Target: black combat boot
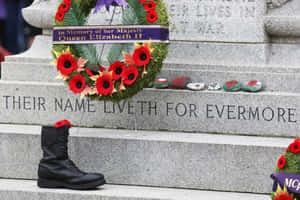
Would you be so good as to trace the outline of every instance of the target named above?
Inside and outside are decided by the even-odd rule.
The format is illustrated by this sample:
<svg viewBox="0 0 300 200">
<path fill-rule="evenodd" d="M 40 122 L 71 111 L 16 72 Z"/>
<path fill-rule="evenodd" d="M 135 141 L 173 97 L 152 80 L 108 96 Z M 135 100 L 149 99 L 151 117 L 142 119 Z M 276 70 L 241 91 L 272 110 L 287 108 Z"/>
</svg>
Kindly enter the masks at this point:
<svg viewBox="0 0 300 200">
<path fill-rule="evenodd" d="M 41 141 L 43 153 L 43 157 L 39 164 L 38 175 L 38 186 L 42 188 L 66 188 L 80 190 L 93 189 L 101 185 L 105 184 L 105 180 L 102 174 L 91 173 L 87 173 L 83 172 L 77 168 L 73 161 L 69 159 L 68 152 L 68 140 L 70 124 L 63 124 L 63 126 L 57 128 L 55 127 L 43 127 Z"/>
</svg>

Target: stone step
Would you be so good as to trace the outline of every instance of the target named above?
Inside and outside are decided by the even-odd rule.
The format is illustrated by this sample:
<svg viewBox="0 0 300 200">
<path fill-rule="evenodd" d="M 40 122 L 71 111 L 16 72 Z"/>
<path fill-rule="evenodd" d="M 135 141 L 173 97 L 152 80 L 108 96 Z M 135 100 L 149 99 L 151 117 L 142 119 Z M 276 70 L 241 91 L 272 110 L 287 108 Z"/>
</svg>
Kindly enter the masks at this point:
<svg viewBox="0 0 300 200">
<path fill-rule="evenodd" d="M 252 80 L 258 80 L 262 82 L 265 91 L 285 92 L 298 93 L 300 92 L 300 88 L 296 86 L 300 85 L 300 77 L 299 68 L 293 67 L 285 67 L 287 68 L 279 67 L 263 67 L 259 66 L 250 68 L 237 66 L 203 65 L 192 65 L 184 64 L 182 65 L 178 64 L 174 64 L 169 69 L 170 64 L 166 64 L 166 65 L 159 77 L 164 77 L 170 80 L 183 76 L 187 76 L 191 77 L 194 82 L 203 82 L 207 84 L 217 82 L 222 85 L 228 81 L 233 80 L 237 80 L 245 84 L 246 84 Z M 180 65 L 185 67 L 181 68 L 173 68 Z M 266 72 L 266 70 L 271 70 L 274 72 Z"/>
<path fill-rule="evenodd" d="M 125 185 L 105 185 L 96 190 L 84 191 L 78 191 L 62 189 L 41 189 L 36 186 L 36 181 L 20 180 L 14 180 L 0 179 L 0 199 L 3 200 L 43 200 L 55 199 L 74 200 L 89 200 L 93 199 L 102 200 L 203 200 L 207 199 L 212 200 L 269 200 L 269 195 L 263 195 L 239 193 L 233 193 L 193 190 L 152 187 L 127 186 Z"/>
<path fill-rule="evenodd" d="M 12 81 L 0 81 L 0 123 L 33 124 L 39 124 L 46 125 L 53 124 L 59 119 L 66 118 L 70 120 L 74 125 L 88 127 L 98 127 L 155 130 L 163 130 L 193 132 L 201 132 L 235 134 L 254 135 L 283 136 L 297 136 L 300 130 L 299 121 L 300 123 L 300 95 L 295 93 L 273 92 L 247 93 L 243 92 L 230 93 L 221 91 L 215 92 L 208 91 L 196 92 L 185 90 L 171 90 L 145 89 L 130 100 L 118 103 L 90 101 L 86 99 L 80 99 L 79 95 L 75 95 L 70 91 L 68 87 L 61 83 L 30 82 Z"/>
<path fill-rule="evenodd" d="M 264 56 L 260 56 L 266 54 L 265 49 L 265 44 L 259 44 L 255 45 L 251 44 L 238 44 L 216 43 L 197 43 L 197 44 L 190 42 L 178 42 L 172 41 L 169 46 L 169 55 L 166 61 L 166 66 L 169 63 L 180 63 L 179 68 L 185 68 L 187 72 L 190 68 L 189 64 L 191 60 L 195 63 L 201 63 L 205 64 L 217 61 L 222 61 L 223 66 L 232 65 L 243 65 L 253 63 L 262 65 L 266 62 Z M 2 65 L 2 77 L 6 80 L 13 80 L 24 81 L 28 80 L 37 81 L 47 81 L 54 82 L 57 74 L 55 66 L 50 64 L 54 60 L 51 51 L 51 38 L 46 36 L 38 36 L 32 48 L 23 54 L 7 57 L 5 62 Z M 103 52 L 103 57 L 105 61 L 110 45 L 106 45 Z M 108 67 L 108 63 L 104 61 L 103 65 Z M 48 49 L 48 51 L 41 51 L 41 49 Z M 249 55 L 245 58 L 244 54 Z M 100 45 L 100 51 L 102 50 Z"/>
<path fill-rule="evenodd" d="M 160 76 L 172 80 L 177 77 L 184 76 L 190 76 L 194 82 L 204 81 L 207 85 L 212 82 L 219 82 L 221 85 L 227 81 L 232 80 L 238 80 L 244 83 L 246 83 L 252 80 L 259 80 L 263 82 L 266 91 L 291 92 L 299 93 L 300 89 L 297 85 L 300 85 L 300 66 L 277 65 L 271 64 L 267 65 L 261 64 L 247 66 L 243 65 L 226 63 L 226 62 L 203 64 L 203 62 L 172 59 L 174 60 L 167 60 Z M 63 81 L 55 79 L 58 73 L 54 65 L 50 64 L 51 60 L 42 63 L 38 63 L 28 60 L 22 64 L 22 71 L 15 58 L 10 58 L 2 65 L 2 80 L 15 81 L 28 81 L 51 82 L 61 83 Z M 105 64 L 106 67 L 109 64 Z"/>
<path fill-rule="evenodd" d="M 91 172 L 103 172 L 109 184 L 117 184 L 151 186 L 208 190 L 259 193 L 270 193 L 272 188 L 272 181 L 269 175 L 274 171 L 278 158 L 284 153 L 287 146 L 293 139 L 262 137 L 201 134 L 192 134 L 177 132 L 162 132 L 104 129 L 72 128 L 69 148 L 71 157 L 81 169 Z M 40 149 L 40 137 L 41 127 L 37 126 L 11 125 L 0 125 L 0 177 L 16 179 L 36 179 L 38 163 L 42 153 Z"/>
</svg>

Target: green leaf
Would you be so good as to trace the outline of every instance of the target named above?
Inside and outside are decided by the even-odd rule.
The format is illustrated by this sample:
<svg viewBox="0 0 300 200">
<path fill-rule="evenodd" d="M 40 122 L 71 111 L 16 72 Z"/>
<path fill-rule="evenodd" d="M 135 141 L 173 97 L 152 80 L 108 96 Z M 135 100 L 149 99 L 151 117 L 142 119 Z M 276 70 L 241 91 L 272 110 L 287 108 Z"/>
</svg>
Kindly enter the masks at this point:
<svg viewBox="0 0 300 200">
<path fill-rule="evenodd" d="M 99 71 L 100 70 L 95 67 L 91 66 L 93 64 L 97 64 L 101 65 L 101 60 L 98 55 L 97 52 L 96 47 L 93 45 L 73 45 L 74 48 L 83 59 L 87 59 L 88 60 L 87 64 L 89 69 L 91 69 L 95 71 Z"/>
<path fill-rule="evenodd" d="M 127 52 L 128 54 L 131 50 L 133 46 L 133 44 L 129 43 L 131 44 L 113 44 L 108 54 L 107 61 L 108 59 L 109 64 L 111 64 L 117 61 L 120 61 L 124 59 L 122 52 Z M 137 17 L 134 9 L 130 7 L 124 9 L 122 20 L 122 24 L 125 25 L 134 24 L 138 24 L 138 19 Z"/>
</svg>

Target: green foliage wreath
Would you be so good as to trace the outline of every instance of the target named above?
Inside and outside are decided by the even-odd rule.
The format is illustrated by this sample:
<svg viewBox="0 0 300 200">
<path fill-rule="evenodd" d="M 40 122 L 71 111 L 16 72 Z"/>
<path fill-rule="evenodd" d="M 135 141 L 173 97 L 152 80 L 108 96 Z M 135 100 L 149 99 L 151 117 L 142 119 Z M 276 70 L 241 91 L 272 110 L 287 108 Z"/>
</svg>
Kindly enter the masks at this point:
<svg viewBox="0 0 300 200">
<path fill-rule="evenodd" d="M 287 148 L 285 153 L 279 158 L 277 163 L 276 170 L 277 173 L 283 173 L 294 174 L 299 175 L 300 173 L 300 138 L 297 137 Z M 300 194 L 296 193 L 290 193 L 287 188 L 286 189 L 284 185 L 281 186 L 277 183 L 275 181 L 275 186 L 274 190 L 271 195 L 272 200 L 300 200 Z"/>
<path fill-rule="evenodd" d="M 112 74 L 105 71 L 101 57 L 97 53 L 95 45 L 72 44 L 74 45 L 53 45 L 52 53 L 56 60 L 55 63 L 60 74 L 57 78 L 63 79 L 73 92 L 81 94 L 81 98 L 85 96 L 94 100 L 101 100 L 118 102 L 119 100 L 130 98 L 140 91 L 154 82 L 157 76 L 161 71 L 164 60 L 168 53 L 168 44 L 160 43 L 150 44 L 150 42 L 140 45 L 136 44 L 136 50 L 139 48 L 151 51 L 151 58 L 147 64 L 143 67 L 126 63 L 126 55 L 130 58 L 130 54 L 133 50 L 135 44 L 113 44 L 107 57 L 110 66 L 123 64 L 124 69 L 128 71 L 128 76 L 130 80 L 126 80 L 122 78 L 111 81 Z M 153 24 L 169 26 L 167 10 L 163 0 L 126 0 L 128 7 L 123 8 L 122 25 L 142 25 Z M 53 26 L 82 26 L 86 24 L 88 17 L 97 4 L 97 0 L 61 0 L 61 3 L 57 11 Z M 155 13 L 157 18 L 151 22 L 149 20 L 149 10 L 148 13 L 145 4 L 155 3 Z M 114 90 L 107 91 L 110 83 L 112 83 Z M 136 79 L 132 84 L 133 75 L 136 74 Z M 100 88 L 101 83 L 104 88 Z"/>
</svg>

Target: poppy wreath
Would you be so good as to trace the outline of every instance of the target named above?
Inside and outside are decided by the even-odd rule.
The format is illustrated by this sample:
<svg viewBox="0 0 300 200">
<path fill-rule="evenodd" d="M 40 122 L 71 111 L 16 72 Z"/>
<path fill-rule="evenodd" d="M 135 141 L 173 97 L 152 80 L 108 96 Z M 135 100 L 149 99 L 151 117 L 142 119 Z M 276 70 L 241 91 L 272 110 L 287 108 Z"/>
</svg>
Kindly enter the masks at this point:
<svg viewBox="0 0 300 200">
<path fill-rule="evenodd" d="M 69 45 L 53 45 L 52 52 L 55 59 L 54 63 L 59 73 L 56 79 L 62 79 L 73 93 L 78 94 L 82 97 L 87 97 L 93 100 L 118 102 L 124 99 L 130 98 L 155 81 L 162 68 L 164 60 L 168 53 L 168 44 L 164 43 L 152 43 L 149 41 L 144 43 L 126 44 L 113 44 L 108 54 L 107 59 L 109 66 L 104 67 L 100 58 L 94 45 L 75 44 Z M 93 8 L 95 14 L 99 9 L 99 2 L 109 10 L 111 6 L 123 6 L 125 14 L 123 14 L 122 25 L 132 24 L 145 25 L 160 25 L 169 26 L 167 10 L 163 0 L 64 0 L 60 0 L 60 4 L 55 14 L 54 26 L 84 26 Z"/>
<path fill-rule="evenodd" d="M 291 176 L 295 175 L 299 176 L 300 174 L 300 138 L 296 138 L 287 148 L 284 154 L 279 157 L 277 163 L 276 169 L 276 173 L 288 174 Z M 271 194 L 272 200 L 300 200 L 300 194 L 291 192 L 285 185 L 279 184 L 279 182 L 275 181 L 274 180 L 273 193 Z M 272 178 L 275 180 L 273 176 L 272 174 Z M 297 183 L 295 186 L 298 187 Z M 285 178 L 281 180 L 286 180 Z"/>
</svg>

